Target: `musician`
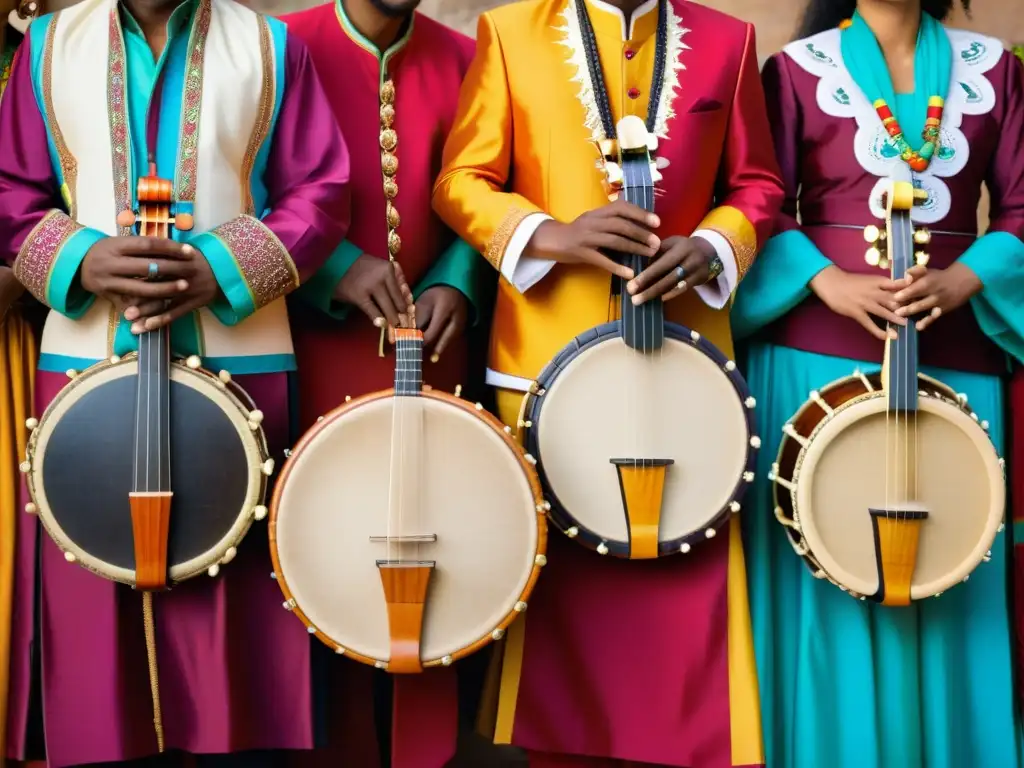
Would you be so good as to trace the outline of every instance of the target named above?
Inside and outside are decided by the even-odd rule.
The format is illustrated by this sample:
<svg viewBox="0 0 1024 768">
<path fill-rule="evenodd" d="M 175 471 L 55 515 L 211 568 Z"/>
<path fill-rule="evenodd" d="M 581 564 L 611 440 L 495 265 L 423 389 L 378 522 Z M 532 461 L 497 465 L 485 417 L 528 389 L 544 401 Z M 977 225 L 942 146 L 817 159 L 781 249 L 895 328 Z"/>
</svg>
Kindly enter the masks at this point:
<svg viewBox="0 0 1024 768">
<path fill-rule="evenodd" d="M 440 167 L 443 142 L 454 120 L 459 87 L 473 54 L 472 40 L 416 12 L 418 0 L 340 0 L 284 17 L 291 32 L 306 41 L 333 110 L 353 152 L 351 173 L 353 216 L 347 237 L 312 279 L 296 293 L 290 306 L 299 368 L 299 404 L 303 430 L 349 397 L 393 387 L 395 363 L 390 343 L 381 348 L 383 326 L 397 326 L 407 312 L 399 283 L 405 279 L 414 292 L 417 324 L 425 334 L 425 384 L 450 391 L 467 382 L 467 327 L 477 313 L 479 276 L 486 268 L 476 253 L 433 213 L 430 203 L 432 184 Z M 455 671 L 440 669 L 413 676 L 377 677 L 378 706 L 388 702 L 387 690 L 394 679 L 392 764 L 397 768 L 435 768 L 446 763 L 454 752 L 457 721 Z M 372 712 L 368 683 L 372 670 L 339 658 L 316 642 L 314 653 L 324 657 L 317 683 L 323 686 L 329 712 L 335 712 L 322 756 L 332 766 L 351 758 L 373 732 L 373 726 L 353 727 Z"/>
<path fill-rule="evenodd" d="M 799 38 L 766 63 L 763 74 L 775 144 L 788 194 L 773 237 L 739 292 L 732 316 L 738 334 L 751 335 L 747 376 L 761 409 L 760 479 L 775 459 L 783 426 L 813 391 L 856 370 L 879 370 L 887 324 L 917 323 L 922 370 L 967 396 L 1001 453 L 1005 446 L 1003 390 L 1008 358 L 1024 355 L 1024 159 L 1019 146 L 1024 124 L 1024 73 L 1021 63 L 992 38 L 942 26 L 953 0 L 811 0 Z M 762 480 L 746 520 L 753 623 L 769 764 L 779 768 L 1020 765 L 1007 585 L 1010 536 L 999 533 L 990 556 L 963 584 L 935 599 L 896 609 L 855 600 L 811 573 L 793 552 L 782 527 L 774 521 L 770 484 Z M 915 222 L 932 230 L 928 265 L 911 268 L 912 280 L 893 284 L 886 273 L 866 263 L 863 227 L 883 218 L 876 187 L 901 163 L 910 164 L 917 184 L 929 191 L 929 203 L 914 212 Z M 938 146 L 926 147 L 926 116 L 933 97 L 944 99 Z M 902 130 L 903 144 L 890 141 L 872 104 L 883 98 Z M 979 239 L 976 217 L 982 181 L 991 193 L 991 223 Z"/>
<path fill-rule="evenodd" d="M 14 67 L 0 114 L 0 254 L 31 294 L 51 308 L 42 345 L 36 393 L 37 416 L 76 370 L 137 348 L 137 334 L 169 323 L 176 355 L 201 354 L 205 365 L 235 376 L 264 413 L 263 427 L 277 456 L 288 441 L 288 374 L 295 366 L 282 297 L 315 272 L 346 232 L 349 157 L 304 45 L 281 25 L 228 0 L 89 0 L 33 22 Z M 29 514 L 18 513 L 18 555 L 7 755 L 24 758 L 30 703 L 42 703 L 48 764 L 56 766 L 135 759 L 156 752 L 138 594 L 69 564 Z M 310 747 L 312 742 L 307 634 L 281 606 L 264 543 L 253 532 L 218 579 L 195 579 L 160 597 L 155 611 L 166 748 L 200 754 Z M 161 178 L 175 179 L 176 242 L 116 236 L 151 157 Z M 268 756 L 252 753 L 241 759 L 245 766 L 260 766 Z"/>
<path fill-rule="evenodd" d="M 25 452 L 26 438 L 21 426 L 32 413 L 31 390 L 36 361 L 36 336 L 31 321 L 35 313 L 29 311 L 23 288 L 8 267 L 0 265 L 0 746 L 5 743 L 9 658 L 13 589 L 16 497 L 19 485 L 18 465 Z M 15 54 L 31 19 L 38 13 L 39 3 L 0 2 L 0 105 L 9 79 Z M 0 145 L 7 146 L 1 135 Z"/>
<path fill-rule="evenodd" d="M 576 335 L 609 319 L 611 273 L 625 277 L 637 304 L 664 295 L 667 318 L 695 329 L 731 355 L 729 320 L 724 307 L 734 287 L 744 277 L 782 199 L 775 161 L 762 137 L 768 129 L 751 26 L 694 3 L 666 0 L 664 37 L 658 45 L 658 1 L 529 0 L 483 13 L 478 26 L 477 53 L 463 86 L 458 115 L 445 148 L 444 168 L 434 190 L 434 209 L 501 273 L 487 381 L 496 387 L 499 415 L 515 426 L 523 392 L 557 351 Z M 554 533 L 549 541 L 549 561 L 526 614 L 511 626 L 504 647 L 495 740 L 527 748 L 532 765 L 612 765 L 605 760 L 629 760 L 671 766 L 761 764 L 761 738 L 738 519 L 691 561 L 624 562 L 603 558 Z M 647 116 L 651 92 L 659 92 L 653 119 L 664 181 L 654 216 L 622 201 L 609 204 L 597 164 L 604 109 L 615 122 L 627 115 Z M 605 255 L 613 250 L 650 256 L 650 266 L 635 276 Z M 582 84 L 590 56 L 603 74 L 608 102 Z M 583 45 L 577 2 L 583 2 L 597 48 Z"/>
</svg>

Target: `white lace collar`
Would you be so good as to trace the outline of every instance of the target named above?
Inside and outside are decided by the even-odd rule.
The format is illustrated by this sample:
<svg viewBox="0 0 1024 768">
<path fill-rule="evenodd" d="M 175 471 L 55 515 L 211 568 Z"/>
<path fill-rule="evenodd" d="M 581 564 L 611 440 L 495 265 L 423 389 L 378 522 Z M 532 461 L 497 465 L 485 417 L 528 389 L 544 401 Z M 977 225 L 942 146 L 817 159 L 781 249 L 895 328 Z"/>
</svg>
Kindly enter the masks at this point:
<svg viewBox="0 0 1024 768">
<path fill-rule="evenodd" d="M 955 176 L 966 166 L 971 150 L 961 127 L 963 115 L 980 115 L 989 113 L 996 105 L 996 94 L 985 74 L 997 64 L 1004 50 L 999 40 L 968 31 L 947 28 L 953 55 L 951 82 L 943 113 L 940 152 L 923 172 L 912 174 L 915 184 L 929 191 L 929 203 L 913 210 L 913 220 L 923 224 L 934 224 L 948 216 L 952 202 L 949 187 L 942 179 Z M 874 109 L 853 80 L 842 59 L 839 29 L 831 29 L 808 38 L 791 43 L 783 51 L 801 68 L 819 78 L 816 96 L 818 107 L 829 116 L 855 119 L 858 126 L 854 142 L 854 156 L 864 170 L 880 178 L 870 197 L 871 214 L 877 218 L 885 218 L 880 196 L 894 164 L 902 162 Z"/>
</svg>

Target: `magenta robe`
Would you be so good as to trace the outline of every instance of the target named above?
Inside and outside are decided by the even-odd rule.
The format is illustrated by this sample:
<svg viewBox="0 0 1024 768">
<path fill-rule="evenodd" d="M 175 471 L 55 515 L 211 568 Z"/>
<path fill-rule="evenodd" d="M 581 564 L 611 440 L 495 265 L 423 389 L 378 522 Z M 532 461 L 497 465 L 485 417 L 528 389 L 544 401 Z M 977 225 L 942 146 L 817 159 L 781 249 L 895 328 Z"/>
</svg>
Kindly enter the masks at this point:
<svg viewBox="0 0 1024 768">
<path fill-rule="evenodd" d="M 290 32 L 305 40 L 352 153 L 351 185 L 354 215 L 346 239 L 356 250 L 386 258 L 388 233 L 378 137 L 381 130 L 379 86 L 382 65 L 394 83 L 399 192 L 393 204 L 400 213 L 401 250 L 396 259 L 417 296 L 429 284 L 454 284 L 448 279 L 435 280 L 435 269 L 456 237 L 432 211 L 430 199 L 434 180 L 440 169 L 442 149 L 456 110 L 459 87 L 473 53 L 472 40 L 416 13 L 411 27 L 383 56 L 349 24 L 339 4 L 332 3 L 284 17 Z M 296 296 L 289 303 L 299 371 L 299 409 L 303 428 L 342 403 L 346 395 L 356 396 L 394 386 L 394 355 L 378 356 L 379 331 L 360 310 L 351 310 L 343 319 Z M 458 723 L 456 669 L 431 669 L 417 676 L 395 676 L 391 754 L 393 768 L 440 768 L 454 755 Z M 344 717 L 364 717 L 371 707 L 370 682 L 373 669 L 332 655 L 327 664 L 327 746 L 318 753 L 316 765 L 334 766 L 367 746 L 349 736 Z M 467 336 L 452 340 L 438 363 L 425 362 L 424 381 L 433 387 L 449 391 L 467 383 Z M 360 768 L 373 768 L 369 762 L 350 762 Z"/>
<path fill-rule="evenodd" d="M 281 607 L 281 593 L 272 578 L 265 529 L 257 525 L 244 542 L 237 557 L 218 579 L 198 578 L 154 599 L 163 714 L 167 748 L 197 753 L 219 753 L 253 749 L 304 749 L 312 746 L 308 635 L 301 623 Z M 24 759 L 30 706 L 33 662 L 42 664 L 42 700 L 48 762 L 52 768 L 76 764 L 133 759 L 156 752 L 139 594 L 69 564 L 49 538 L 40 533 L 36 517 L 19 514 L 13 627 L 7 757 Z M 265 177 L 273 210 L 263 220 L 283 244 L 304 278 L 316 270 L 343 235 L 348 221 L 348 154 L 303 43 L 289 38 L 285 63 L 286 85 Z M 16 64 L 0 113 L 0 258 L 12 262 L 28 234 L 50 208 L 62 207 L 47 148 L 47 130 L 34 96 L 27 48 Z M 288 373 L 236 377 L 266 414 L 264 425 L 272 453 L 279 458 L 289 438 Z M 35 399 L 40 413 L 66 382 L 63 375 L 39 372 Z"/>
</svg>

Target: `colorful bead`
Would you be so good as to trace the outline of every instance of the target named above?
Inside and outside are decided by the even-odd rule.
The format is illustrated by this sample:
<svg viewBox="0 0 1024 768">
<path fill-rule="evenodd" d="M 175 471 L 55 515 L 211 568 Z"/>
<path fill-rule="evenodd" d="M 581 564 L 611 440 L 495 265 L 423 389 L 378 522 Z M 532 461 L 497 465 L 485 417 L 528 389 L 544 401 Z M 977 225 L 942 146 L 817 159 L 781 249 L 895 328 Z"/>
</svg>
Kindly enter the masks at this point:
<svg viewBox="0 0 1024 768">
<path fill-rule="evenodd" d="M 900 154 L 901 159 L 909 165 L 912 170 L 919 172 L 926 170 L 939 144 L 941 122 L 944 104 L 943 97 L 933 96 L 929 98 L 925 127 L 922 133 L 924 143 L 919 151 L 914 151 L 905 138 L 901 127 L 883 98 L 874 101 L 873 106 L 884 127 Z"/>
<path fill-rule="evenodd" d="M 852 19 L 843 19 L 838 25 L 840 30 L 844 30 L 852 26 L 853 22 Z"/>
</svg>

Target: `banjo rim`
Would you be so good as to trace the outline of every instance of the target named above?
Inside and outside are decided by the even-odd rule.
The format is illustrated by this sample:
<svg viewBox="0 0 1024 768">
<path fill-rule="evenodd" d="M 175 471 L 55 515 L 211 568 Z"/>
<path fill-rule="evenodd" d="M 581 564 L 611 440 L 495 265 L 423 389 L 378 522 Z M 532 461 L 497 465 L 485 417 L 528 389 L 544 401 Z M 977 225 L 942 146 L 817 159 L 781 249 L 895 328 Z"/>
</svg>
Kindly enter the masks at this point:
<svg viewBox="0 0 1024 768">
<path fill-rule="evenodd" d="M 525 456 L 522 448 L 497 418 L 478 403 L 474 404 L 446 392 L 424 387 L 418 395 L 454 406 L 482 421 L 498 435 L 515 458 L 527 480 L 534 503 L 534 519 L 537 526 L 537 544 L 529 576 L 511 611 L 489 632 L 482 637 L 452 653 L 439 658 L 421 660 L 424 668 L 447 666 L 480 650 L 496 640 L 500 640 L 514 620 L 527 609 L 528 600 L 546 563 L 547 537 L 547 517 L 546 506 L 537 472 Z M 348 413 L 371 402 L 394 397 L 394 387 L 353 398 L 319 418 L 299 439 L 284 464 L 273 491 L 268 519 L 268 538 L 275 579 L 285 599 L 283 607 L 296 616 L 313 636 L 340 655 L 362 663 L 386 670 L 387 662 L 357 652 L 341 645 L 311 622 L 293 595 L 281 566 L 277 543 L 277 524 L 284 492 L 291 472 L 297 461 L 321 431 Z"/>
<path fill-rule="evenodd" d="M 241 389 L 233 381 L 226 381 L 202 368 L 194 368 L 181 359 L 171 361 L 170 375 L 173 381 L 176 374 L 184 377 L 183 385 L 199 390 L 209 385 L 224 395 L 245 421 L 245 429 L 229 414 L 240 440 L 245 444 L 250 440 L 255 442 L 256 467 L 250 464 L 250 486 L 245 504 L 236 518 L 236 522 L 215 545 L 204 553 L 178 565 L 168 565 L 168 587 L 172 586 L 208 572 L 210 568 L 230 562 L 234 555 L 227 554 L 239 546 L 251 527 L 255 509 L 265 502 L 269 479 L 262 467 L 269 457 L 269 448 L 263 428 L 243 418 L 250 410 L 235 391 Z M 135 587 L 135 569 L 115 567 L 92 555 L 67 535 L 49 507 L 41 474 L 45 461 L 37 462 L 40 439 L 49 436 L 48 428 L 56 413 L 61 412 L 68 398 L 81 388 L 81 384 L 105 372 L 124 366 L 137 365 L 138 356 L 135 351 L 122 356 L 114 356 L 93 364 L 73 377 L 49 403 L 30 434 L 26 450 L 26 458 L 29 468 L 24 474 L 29 495 L 36 507 L 36 515 L 50 538 L 69 560 L 104 579 Z M 251 460 L 253 446 L 249 443 L 244 452 Z M 255 492 L 251 485 L 253 476 L 260 478 Z M 197 387 L 184 381 L 203 382 Z"/>
<path fill-rule="evenodd" d="M 830 441 L 821 444 L 821 433 L 835 423 L 847 426 L 884 411 L 886 392 L 880 388 L 872 388 L 833 407 L 833 411 L 816 422 L 810 434 L 806 436 L 791 466 L 781 467 L 787 447 L 797 440 L 785 432 L 779 447 L 773 487 L 776 517 L 783 526 L 796 553 L 817 578 L 825 579 L 857 599 L 871 598 L 878 584 L 862 584 L 862 579 L 853 578 L 831 557 L 817 533 L 813 516 L 801 515 L 801 509 L 809 509 L 812 483 L 799 481 L 807 473 L 812 473 Z M 1002 514 L 991 513 L 981 536 L 969 555 L 946 577 L 923 584 L 911 584 L 911 599 L 915 601 L 936 595 L 964 581 L 984 560 L 1003 524 L 1006 495 L 1005 479 L 998 453 L 987 432 L 978 425 L 975 415 L 950 387 L 930 376 L 919 374 L 919 380 L 930 385 L 934 390 L 919 389 L 921 409 L 960 428 L 978 450 L 987 469 L 992 493 L 991 506 L 1001 508 Z M 818 391 L 825 393 L 855 378 L 863 380 L 878 379 L 879 372 L 868 375 L 857 373 L 834 380 Z M 795 423 L 816 400 L 807 400 L 786 424 Z M 863 410 L 864 404 L 872 404 L 862 416 L 848 414 L 851 409 Z M 791 478 L 782 477 L 781 472 L 789 469 Z M 782 502 L 787 497 L 790 505 L 789 511 Z M 780 480 L 790 483 L 792 487 L 785 487 Z M 823 552 L 829 562 L 822 562 Z"/>
<path fill-rule="evenodd" d="M 630 559 L 630 542 L 610 539 L 597 534 L 579 521 L 563 506 L 546 473 L 540 451 L 538 425 L 547 393 L 554 382 L 575 358 L 592 347 L 619 338 L 622 320 L 615 320 L 594 327 L 570 340 L 544 367 L 523 398 L 523 445 L 537 460 L 537 471 L 545 497 L 550 505 L 549 518 L 562 533 L 599 554 L 625 559 Z M 697 349 L 715 362 L 722 373 L 734 388 L 743 408 L 747 428 L 745 461 L 731 496 L 718 513 L 699 529 L 670 540 L 658 542 L 658 557 L 688 553 L 697 545 L 715 536 L 734 513 L 755 478 L 757 454 L 760 443 L 754 411 L 756 404 L 748 385 L 734 362 L 700 333 L 680 324 L 666 321 L 664 325 L 664 338 L 686 344 Z"/>
</svg>

